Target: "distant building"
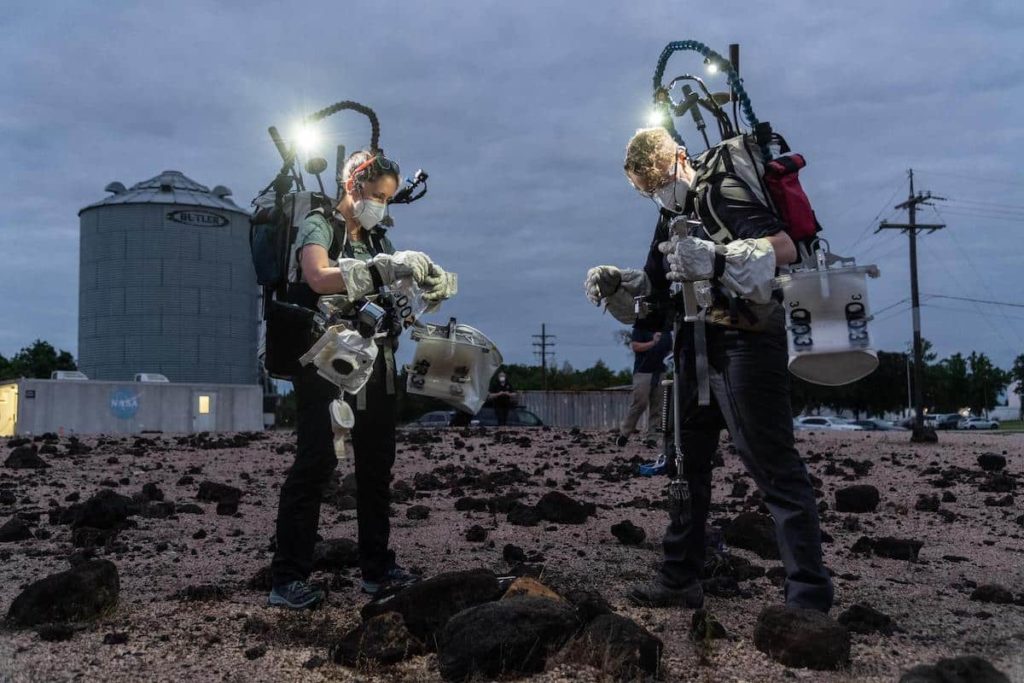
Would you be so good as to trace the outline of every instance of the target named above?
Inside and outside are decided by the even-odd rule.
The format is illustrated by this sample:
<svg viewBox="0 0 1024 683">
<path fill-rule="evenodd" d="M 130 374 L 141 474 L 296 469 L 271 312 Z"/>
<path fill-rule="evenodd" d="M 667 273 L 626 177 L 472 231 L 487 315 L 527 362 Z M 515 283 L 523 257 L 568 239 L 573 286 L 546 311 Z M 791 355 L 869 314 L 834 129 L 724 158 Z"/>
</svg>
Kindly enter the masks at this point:
<svg viewBox="0 0 1024 683">
<path fill-rule="evenodd" d="M 0 382 L 0 436 L 33 435 L 49 432 L 68 434 L 127 434 L 151 431 L 174 433 L 237 431 L 257 431 L 263 429 L 263 392 L 259 384 L 237 385 L 207 383 L 115 382 L 88 380 L 23 379 Z"/>
<path fill-rule="evenodd" d="M 249 227 L 248 214 L 230 199 L 231 191 L 222 185 L 209 189 L 177 171 L 167 171 L 127 188 L 117 181 L 106 186 L 111 195 L 80 210 L 80 268 L 78 366 L 93 380 L 128 381 L 138 373 L 161 373 L 172 381 L 229 384 L 257 384 L 258 290 L 248 244 Z"/>
</svg>

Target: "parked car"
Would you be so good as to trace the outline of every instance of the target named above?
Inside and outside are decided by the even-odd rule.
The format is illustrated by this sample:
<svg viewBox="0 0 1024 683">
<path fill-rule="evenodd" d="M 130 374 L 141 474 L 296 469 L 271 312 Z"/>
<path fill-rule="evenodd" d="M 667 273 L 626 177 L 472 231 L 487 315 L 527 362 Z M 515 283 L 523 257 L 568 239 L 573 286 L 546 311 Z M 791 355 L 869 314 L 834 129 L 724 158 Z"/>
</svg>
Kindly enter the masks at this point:
<svg viewBox="0 0 1024 683">
<path fill-rule="evenodd" d="M 952 414 L 942 415 L 937 415 L 932 426 L 938 430 L 948 430 L 957 429 L 962 418 L 957 412 Z"/>
<path fill-rule="evenodd" d="M 543 426 L 543 421 L 536 415 L 530 411 L 519 407 L 514 407 L 509 410 L 507 426 L 512 427 L 538 427 Z M 485 405 L 474 417 L 470 423 L 474 426 L 498 426 L 497 418 L 493 407 Z"/>
<path fill-rule="evenodd" d="M 806 416 L 794 419 L 794 428 L 800 430 L 810 430 L 808 429 L 843 431 L 863 431 L 864 427 L 853 424 L 842 418 L 831 416 Z"/>
<path fill-rule="evenodd" d="M 430 411 L 420 416 L 405 426 L 409 429 L 432 429 L 445 428 L 451 426 L 456 411 Z"/>
<path fill-rule="evenodd" d="M 957 424 L 957 429 L 975 430 L 980 429 L 998 429 L 1000 425 L 997 420 L 971 416 L 963 419 Z"/>
<path fill-rule="evenodd" d="M 869 419 L 857 420 L 852 421 L 852 424 L 859 426 L 868 431 L 880 431 L 905 430 L 905 428 L 897 425 L 890 421 L 880 419 L 870 418 Z"/>
<path fill-rule="evenodd" d="M 169 379 L 165 375 L 157 373 L 136 373 L 134 377 L 134 382 L 151 383 L 169 383 Z"/>
</svg>

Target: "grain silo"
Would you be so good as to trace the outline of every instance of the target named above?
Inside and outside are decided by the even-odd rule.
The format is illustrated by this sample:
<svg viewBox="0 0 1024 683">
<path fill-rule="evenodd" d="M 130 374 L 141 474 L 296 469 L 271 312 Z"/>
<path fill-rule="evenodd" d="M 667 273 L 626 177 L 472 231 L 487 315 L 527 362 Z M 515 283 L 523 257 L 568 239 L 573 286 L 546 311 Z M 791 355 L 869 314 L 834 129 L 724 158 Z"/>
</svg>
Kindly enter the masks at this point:
<svg viewBox="0 0 1024 683">
<path fill-rule="evenodd" d="M 112 195 L 80 210 L 79 368 L 94 380 L 129 381 L 138 373 L 161 373 L 174 382 L 199 382 L 233 384 L 257 384 L 257 288 L 248 246 L 249 216 L 230 199 L 231 191 L 220 185 L 211 190 L 176 171 L 167 171 L 128 188 L 116 181 L 105 188 Z"/>
</svg>

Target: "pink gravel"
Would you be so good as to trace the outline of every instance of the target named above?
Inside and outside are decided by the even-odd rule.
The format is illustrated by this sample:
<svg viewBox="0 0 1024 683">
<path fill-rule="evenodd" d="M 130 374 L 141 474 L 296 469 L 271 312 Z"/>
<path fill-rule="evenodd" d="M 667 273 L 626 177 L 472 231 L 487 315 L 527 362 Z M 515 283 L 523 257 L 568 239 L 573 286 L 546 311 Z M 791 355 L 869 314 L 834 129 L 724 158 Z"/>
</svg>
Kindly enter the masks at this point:
<svg viewBox="0 0 1024 683">
<path fill-rule="evenodd" d="M 440 432 L 442 441 L 424 448 L 400 443 L 394 479 L 412 482 L 414 475 L 446 464 L 473 465 L 485 470 L 517 465 L 530 474 L 535 485 L 522 486 L 529 504 L 549 490 L 544 480 L 581 482 L 568 496 L 598 505 L 597 514 L 582 525 L 511 526 L 501 514 L 457 512 L 447 490 L 423 492 L 407 503 L 394 505 L 393 542 L 401 561 L 430 573 L 481 567 L 507 573 L 501 550 L 507 542 L 544 555 L 550 586 L 578 585 L 598 589 L 618 612 L 634 619 L 663 639 L 666 681 L 894 681 L 910 666 L 964 653 L 984 656 L 1014 681 L 1024 681 L 1024 606 L 972 602 L 968 582 L 1001 584 L 1017 594 L 1024 592 L 1024 527 L 1015 521 L 1022 506 L 988 507 L 976 484 L 957 483 L 948 488 L 958 500 L 942 504 L 958 516 L 952 523 L 913 508 L 919 493 L 941 493 L 921 471 L 931 466 L 979 470 L 975 458 L 984 451 L 1007 454 L 1007 470 L 1024 486 L 1024 434 L 941 433 L 939 445 L 910 445 L 907 433 L 798 433 L 800 452 L 824 456 L 808 468 L 821 480 L 829 508 L 822 526 L 835 540 L 825 546 L 826 562 L 837 574 L 835 616 L 855 602 L 864 602 L 892 617 L 904 631 L 891 636 L 853 634 L 852 665 L 840 673 L 786 669 L 755 649 L 751 637 L 759 609 L 781 601 L 781 590 L 764 577 L 742 583 L 751 598 L 708 598 L 706 606 L 734 637 L 703 646 L 688 640 L 690 610 L 635 608 L 623 598 L 627 586 L 652 574 L 666 517 L 664 511 L 614 506 L 641 496 L 660 501 L 665 480 L 634 477 L 614 483 L 568 471 L 583 461 L 602 466 L 618 456 L 652 458 L 654 453 L 636 446 L 616 450 L 608 433 L 585 433 L 582 442 L 565 430 L 502 430 L 506 435 L 531 437 L 531 446 L 495 442 L 496 431 Z M 275 452 L 295 435 L 272 433 L 244 448 L 195 451 L 164 435 L 139 455 L 128 454 L 134 439 L 119 439 L 84 456 L 42 456 L 52 467 L 44 470 L 0 470 L 0 487 L 15 491 L 17 503 L 0 507 L 0 524 L 17 511 L 42 511 L 37 529 L 52 531 L 52 538 L 0 544 L 0 607 L 4 614 L 14 597 L 31 582 L 69 567 L 70 527 L 48 525 L 46 509 L 76 491 L 84 501 L 108 479 L 130 481 L 115 488 L 124 495 L 137 494 L 146 483 L 156 483 L 172 502 L 195 502 L 199 482 L 210 479 L 243 489 L 239 516 L 216 516 L 213 503 L 200 503 L 205 514 L 181 514 L 169 519 L 133 518 L 136 526 L 122 532 L 111 550 L 97 553 L 118 565 L 122 592 L 117 610 L 64 642 L 42 642 L 34 631 L 0 630 L 0 681 L 74 680 L 145 681 L 441 681 L 434 654 L 389 667 L 360 673 L 325 661 L 312 669 L 302 666 L 317 657 L 327 660 L 326 642 L 357 623 L 364 598 L 353 586 L 332 591 L 325 607 L 313 613 L 292 614 L 264 607 L 265 593 L 246 588 L 247 580 L 268 563 L 278 492 L 293 454 Z M 848 550 L 861 535 L 915 538 L 924 542 L 918 563 L 857 556 Z M 856 515 L 833 513 L 835 489 L 855 483 L 878 486 L 882 500 L 876 512 Z M 744 509 L 743 500 L 726 497 L 742 465 L 723 442 L 724 468 L 716 469 L 715 518 L 731 518 Z M 356 537 L 354 512 L 324 506 L 320 532 L 325 538 Z M 175 591 L 200 583 L 227 586 L 229 597 L 215 602 L 186 602 L 171 597 Z M 826 466 L 846 458 L 874 461 L 873 470 L 854 481 L 824 474 Z M 640 547 L 621 546 L 610 533 L 610 526 L 627 518 L 645 529 L 648 541 Z M 534 681 L 599 681 L 601 674 L 555 663 Z M 463 533 L 474 523 L 485 527 L 493 544 L 466 542 Z M 420 522 L 405 519 L 406 506 L 428 505 L 431 517 Z M 768 569 L 779 564 L 743 550 L 732 551 Z M 191 485 L 175 483 L 193 465 L 203 468 Z M 103 645 L 105 633 L 127 633 L 126 644 Z M 858 532 L 843 527 L 849 517 L 860 521 Z M 349 473 L 352 462 L 342 462 L 340 472 Z"/>
</svg>

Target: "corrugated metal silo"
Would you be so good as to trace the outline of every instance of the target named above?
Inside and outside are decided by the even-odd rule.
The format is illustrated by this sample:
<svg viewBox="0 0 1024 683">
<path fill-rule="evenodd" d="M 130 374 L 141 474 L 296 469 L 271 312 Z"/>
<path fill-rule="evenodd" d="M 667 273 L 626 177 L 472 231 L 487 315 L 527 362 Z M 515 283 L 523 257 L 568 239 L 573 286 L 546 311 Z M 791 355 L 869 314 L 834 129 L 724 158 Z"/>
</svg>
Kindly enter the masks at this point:
<svg viewBox="0 0 1024 683">
<path fill-rule="evenodd" d="M 129 189 L 116 182 L 106 186 L 111 196 L 80 210 L 79 366 L 91 379 L 129 381 L 138 372 L 164 373 L 172 382 L 257 383 L 257 288 L 248 245 L 248 214 L 230 199 L 230 190 L 220 185 L 211 190 L 176 171 L 166 171 Z"/>
</svg>

